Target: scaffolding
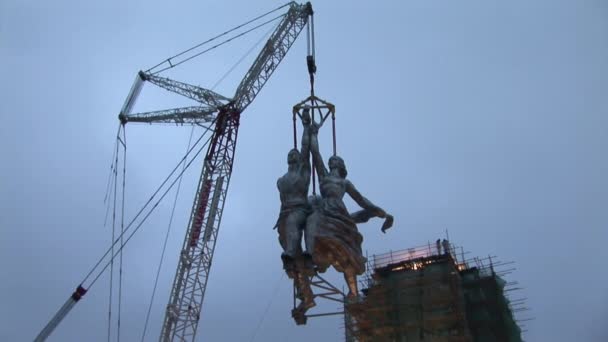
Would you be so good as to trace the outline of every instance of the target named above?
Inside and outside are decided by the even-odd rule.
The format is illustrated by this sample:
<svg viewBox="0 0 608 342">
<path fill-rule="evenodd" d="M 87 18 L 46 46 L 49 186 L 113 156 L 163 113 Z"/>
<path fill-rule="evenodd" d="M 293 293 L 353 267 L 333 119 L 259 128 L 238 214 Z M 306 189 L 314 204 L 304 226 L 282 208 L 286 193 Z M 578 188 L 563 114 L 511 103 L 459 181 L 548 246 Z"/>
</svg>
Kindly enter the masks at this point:
<svg viewBox="0 0 608 342">
<path fill-rule="evenodd" d="M 465 259 L 466 254 L 463 249 L 438 240 L 436 244 L 416 247 L 401 251 L 372 256 L 368 262 L 367 272 L 363 279 L 363 297 L 345 301 L 345 336 L 347 342 L 394 342 L 430 341 L 435 342 L 478 342 L 495 341 L 516 342 L 521 341 L 521 332 L 513 316 L 514 309 L 506 294 L 515 283 L 506 283 L 498 273 L 509 273 L 512 268 L 496 272 L 495 268 L 513 263 L 494 263 L 493 257 Z"/>
</svg>

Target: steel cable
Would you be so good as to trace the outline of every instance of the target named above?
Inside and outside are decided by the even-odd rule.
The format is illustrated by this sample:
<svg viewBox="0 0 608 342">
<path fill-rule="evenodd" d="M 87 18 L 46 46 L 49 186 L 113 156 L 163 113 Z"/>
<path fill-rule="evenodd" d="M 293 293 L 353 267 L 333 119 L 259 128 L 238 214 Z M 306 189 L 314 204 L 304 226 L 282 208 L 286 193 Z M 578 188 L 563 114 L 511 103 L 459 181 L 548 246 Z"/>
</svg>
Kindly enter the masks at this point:
<svg viewBox="0 0 608 342">
<path fill-rule="evenodd" d="M 207 145 L 211 139 L 211 137 L 209 137 L 203 146 L 199 149 L 191 160 L 187 163 L 186 167 L 169 186 L 165 192 L 161 196 L 158 200 L 143 218 L 141 222 L 137 225 L 117 251 L 111 258 L 113 259 L 124 247 L 130 240 L 143 224 L 172 188 L 183 174 L 188 167 L 194 162 L 198 156 Z M 110 260 L 105 265 L 102 270 L 98 272 L 97 276 L 92 280 L 87 289 L 90 289 L 99 278 L 110 265 Z M 97 263 L 101 265 L 101 263 L 109 251 L 108 250 L 101 261 Z M 125 232 L 130 228 L 131 224 L 129 224 L 125 230 Z"/>
<path fill-rule="evenodd" d="M 154 66 L 147 70 L 146 72 L 150 72 L 154 69 L 167 62 L 171 65 L 171 59 L 178 57 L 183 55 L 216 39 L 226 35 L 247 25 L 262 18 L 283 8 L 292 4 L 293 0 L 272 10 L 250 20 L 229 30 L 222 33 L 203 42 L 198 44 L 175 55 L 166 59 Z"/>
<path fill-rule="evenodd" d="M 250 342 L 253 342 L 271 306 L 274 300 L 275 299 L 281 283 L 284 277 L 284 273 L 281 273 L 281 275 L 276 283 L 271 297 L 254 331 L 251 338 L 250 337 Z"/>
<path fill-rule="evenodd" d="M 152 293 L 146 316 L 144 327 L 141 340 L 143 342 L 145 339 L 145 334 L 146 334 L 152 307 L 156 292 L 159 278 L 163 262 L 167 244 L 171 229 L 176 205 L 181 187 L 182 179 L 183 179 L 180 175 L 178 184 L 168 225 L 164 241 L 160 259 L 156 274 Z M 192 126 L 188 143 L 187 152 L 190 148 L 194 131 L 194 126 Z M 182 170 L 182 175 L 185 170 L 186 166 L 185 161 Z M 180 160 L 180 164 L 182 163 Z"/>
<path fill-rule="evenodd" d="M 113 170 L 114 178 L 113 205 L 112 220 L 112 241 L 116 240 L 115 239 L 116 213 L 117 187 L 117 179 L 118 175 L 117 171 L 118 167 L 118 160 L 119 138 L 121 126 L 119 126 L 116 139 L 117 139 L 116 145 L 114 166 Z M 108 315 L 107 340 L 110 342 L 111 340 L 112 313 L 113 295 L 113 285 L 114 267 L 113 258 L 110 262 L 110 285 L 109 292 Z M 112 244 L 111 249 L 112 254 L 114 254 L 114 244 Z"/>
<path fill-rule="evenodd" d="M 226 77 L 239 65 L 243 62 L 243 60 L 253 52 L 267 36 L 269 36 L 273 29 L 272 27 L 270 30 L 263 35 L 239 60 L 211 87 L 211 90 L 215 90 L 218 85 L 222 82 L 223 82 Z"/>
<path fill-rule="evenodd" d="M 127 148 L 126 143 L 126 126 L 124 125 L 122 126 L 123 138 L 123 166 L 122 189 L 121 212 L 121 235 L 120 237 L 121 245 L 123 244 L 124 228 L 125 200 L 126 174 L 126 152 Z M 119 278 L 118 301 L 118 311 L 117 334 L 117 341 L 120 342 L 121 315 L 122 295 L 122 285 L 123 263 L 123 253 L 121 249 L 119 260 Z"/>
<path fill-rule="evenodd" d="M 106 209 L 104 217 L 104 227 L 106 226 L 110 208 L 110 204 L 108 200 L 112 195 L 112 188 L 114 179 L 113 174 L 114 176 L 114 167 L 115 167 L 114 163 L 115 155 L 118 145 L 118 139 L 116 139 L 115 145 L 113 149 L 113 153 L 111 161 L 110 171 L 108 175 L 108 180 L 106 186 L 106 192 L 104 198 L 104 204 L 106 205 Z M 118 127 L 117 136 L 121 126 L 119 123 L 119 129 Z"/>
<path fill-rule="evenodd" d="M 246 34 L 251 32 L 276 20 L 285 16 L 285 14 L 276 17 L 254 27 L 222 42 L 189 57 L 176 63 L 170 63 L 170 65 L 158 71 L 152 72 L 152 74 L 156 75 L 164 71 L 171 69 L 195 58 L 203 54 L 223 45 L 237 38 L 239 38 Z"/>
<path fill-rule="evenodd" d="M 169 180 L 177 170 L 182 161 L 185 160 L 192 151 L 197 146 L 208 131 L 205 131 L 197 140 L 190 150 L 186 154 L 182 159 L 170 173 L 161 184 L 135 216 L 129 223 L 125 229 L 125 234 L 152 201 L 156 195 L 160 192 L 162 188 Z M 82 285 L 85 282 L 103 261 L 107 255 L 112 251 L 110 247 L 102 256 L 89 272 L 84 278 L 81 282 Z M 118 242 L 116 239 L 112 244 L 114 247 Z M 207 141 L 205 145 L 209 142 Z"/>
</svg>

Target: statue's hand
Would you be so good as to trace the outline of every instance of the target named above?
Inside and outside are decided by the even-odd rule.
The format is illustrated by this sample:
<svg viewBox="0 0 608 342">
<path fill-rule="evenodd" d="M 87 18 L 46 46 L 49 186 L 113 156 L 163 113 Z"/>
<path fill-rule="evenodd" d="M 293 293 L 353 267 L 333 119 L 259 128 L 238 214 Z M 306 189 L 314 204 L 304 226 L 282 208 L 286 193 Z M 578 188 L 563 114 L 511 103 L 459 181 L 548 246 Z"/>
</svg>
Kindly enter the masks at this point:
<svg viewBox="0 0 608 342">
<path fill-rule="evenodd" d="M 383 224 L 381 229 L 382 233 L 386 233 L 386 230 L 390 229 L 393 225 L 394 219 L 392 215 L 388 214 L 387 213 L 385 217 L 385 221 Z"/>
</svg>

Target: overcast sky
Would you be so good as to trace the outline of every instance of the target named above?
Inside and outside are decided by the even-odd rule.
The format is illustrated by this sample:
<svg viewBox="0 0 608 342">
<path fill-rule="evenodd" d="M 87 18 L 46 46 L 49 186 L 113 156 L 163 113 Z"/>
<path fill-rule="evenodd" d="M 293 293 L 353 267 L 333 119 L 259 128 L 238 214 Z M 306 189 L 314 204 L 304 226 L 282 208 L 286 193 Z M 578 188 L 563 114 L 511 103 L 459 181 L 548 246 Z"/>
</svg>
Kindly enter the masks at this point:
<svg viewBox="0 0 608 342">
<path fill-rule="evenodd" d="M 345 159 L 350 179 L 363 194 L 395 216 L 395 228 L 381 235 L 379 220 L 359 226 L 365 238 L 362 248 L 372 255 L 423 244 L 448 234 L 474 256 L 496 255 L 500 260 L 516 262 L 517 271 L 507 277 L 524 288 L 516 297 L 525 297 L 535 320 L 527 323 L 527 341 L 608 341 L 608 276 L 605 265 L 608 239 L 608 157 L 608 1 L 518 1 L 323 1 L 314 2 L 319 96 L 337 105 L 338 153 Z M 109 245 L 111 228 L 104 225 L 104 197 L 120 109 L 137 71 L 281 4 L 273 1 L 53 1 L 3 0 L 0 4 L 0 141 L 2 161 L 0 171 L 0 341 L 25 341 L 33 339 Z M 308 95 L 305 35 L 301 36 L 254 103 L 243 114 L 234 170 L 198 332 L 198 341 L 339 341 L 343 335 L 341 318 L 314 318 L 305 326 L 296 326 L 291 317 L 291 284 L 282 274 L 275 224 L 279 206 L 275 180 L 286 171 L 286 155 L 291 146 L 291 107 Z M 132 217 L 183 155 L 187 145 L 190 127 L 127 125 L 127 218 Z M 124 257 L 122 336 L 123 341 L 140 340 L 171 207 L 168 199 L 128 245 Z M 200 168 L 198 163 L 184 177 L 147 336 L 154 341 L 159 333 Z M 109 279 L 104 275 L 59 327 L 49 341 L 106 341 Z M 267 27 L 166 74 L 172 78 L 211 88 L 267 31 Z M 185 101 L 147 85 L 135 110 L 161 109 L 182 106 Z M 230 97 L 257 52 L 252 53 L 215 90 Z M 330 137 L 325 130 L 320 138 L 325 158 L 329 157 Z M 318 312 L 337 310 L 333 303 L 315 308 Z M 343 279 L 330 271 L 328 276 L 341 288 Z"/>
</svg>

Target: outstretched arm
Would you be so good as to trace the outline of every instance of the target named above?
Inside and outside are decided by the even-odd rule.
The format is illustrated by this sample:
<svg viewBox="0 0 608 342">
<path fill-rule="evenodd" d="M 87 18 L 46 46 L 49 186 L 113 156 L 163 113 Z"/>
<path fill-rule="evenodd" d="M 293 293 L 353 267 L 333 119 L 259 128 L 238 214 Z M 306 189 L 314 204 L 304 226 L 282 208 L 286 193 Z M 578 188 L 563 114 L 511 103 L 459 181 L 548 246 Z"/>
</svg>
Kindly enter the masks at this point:
<svg viewBox="0 0 608 342">
<path fill-rule="evenodd" d="M 392 215 L 388 214 L 381 208 L 375 205 L 361 194 L 356 188 L 350 181 L 346 181 L 346 191 L 357 204 L 364 209 L 350 214 L 352 218 L 356 223 L 360 223 L 367 222 L 370 218 L 377 217 L 386 219 L 381 229 L 384 234 L 387 229 L 392 228 L 393 220 Z"/>
<path fill-rule="evenodd" d="M 318 128 L 319 128 L 318 124 L 313 122 L 311 125 L 311 129 L 310 146 L 314 164 L 318 175 L 320 180 L 326 176 L 328 172 L 323 162 L 323 160 L 319 150 L 318 137 Z"/>
<path fill-rule="evenodd" d="M 378 207 L 362 195 L 350 181 L 346 180 L 346 191 L 355 202 L 362 208 L 371 213 L 375 216 L 380 217 L 386 217 L 386 212 L 382 208 Z"/>
</svg>

